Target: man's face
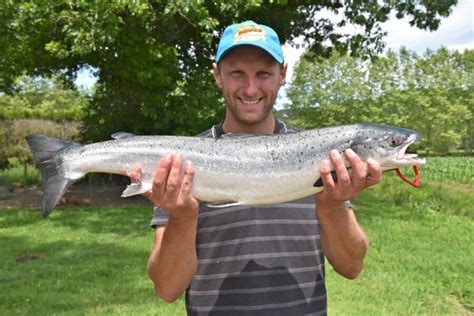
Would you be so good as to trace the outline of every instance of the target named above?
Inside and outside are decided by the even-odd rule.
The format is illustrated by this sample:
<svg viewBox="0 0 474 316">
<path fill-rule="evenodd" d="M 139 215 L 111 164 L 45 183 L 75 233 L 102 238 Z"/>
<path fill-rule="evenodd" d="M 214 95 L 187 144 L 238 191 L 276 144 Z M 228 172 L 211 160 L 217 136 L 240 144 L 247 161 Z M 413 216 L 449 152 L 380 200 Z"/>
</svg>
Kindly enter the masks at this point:
<svg viewBox="0 0 474 316">
<path fill-rule="evenodd" d="M 270 115 L 277 96 L 278 89 L 284 84 L 286 73 L 286 64 L 282 66 L 275 61 L 272 57 L 259 48 L 251 46 L 242 46 L 233 49 L 222 59 L 219 66 L 213 64 L 214 72 L 214 76 L 217 84 L 222 91 L 227 105 L 227 111 L 226 120 L 232 120 L 236 123 L 242 125 L 255 125 L 264 121 Z"/>
</svg>

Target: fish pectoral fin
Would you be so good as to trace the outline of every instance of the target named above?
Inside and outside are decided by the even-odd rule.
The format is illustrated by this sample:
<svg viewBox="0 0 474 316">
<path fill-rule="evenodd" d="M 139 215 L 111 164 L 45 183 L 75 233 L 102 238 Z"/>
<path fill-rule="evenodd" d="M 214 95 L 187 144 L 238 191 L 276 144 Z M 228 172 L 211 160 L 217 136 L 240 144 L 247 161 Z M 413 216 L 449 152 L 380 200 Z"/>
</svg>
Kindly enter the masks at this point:
<svg viewBox="0 0 474 316">
<path fill-rule="evenodd" d="M 312 185 L 315 187 L 323 187 L 323 185 L 322 178 L 320 178 Z"/>
<path fill-rule="evenodd" d="M 324 186 L 321 176 L 314 184 L 313 186 L 316 187 L 322 187 Z M 331 170 L 331 175 L 335 183 L 337 182 L 337 174 L 335 170 L 333 170 L 332 172 Z"/>
<path fill-rule="evenodd" d="M 124 191 L 122 193 L 121 197 L 129 197 L 131 196 L 143 194 L 152 190 L 152 184 L 150 183 L 133 183 L 129 185 L 128 185 Z"/>
<path fill-rule="evenodd" d="M 236 201 L 227 201 L 225 202 L 220 202 L 212 203 L 208 203 L 207 206 L 211 208 L 223 208 L 228 207 L 241 205 L 241 203 Z"/>
<path fill-rule="evenodd" d="M 314 184 L 313 186 L 316 187 L 322 187 L 324 186 L 321 176 Z M 337 174 L 335 170 L 334 170 L 332 171 L 331 172 L 331 176 L 334 182 L 337 183 Z M 350 176 L 352 173 L 352 167 L 347 167 L 346 169 Z"/>
</svg>

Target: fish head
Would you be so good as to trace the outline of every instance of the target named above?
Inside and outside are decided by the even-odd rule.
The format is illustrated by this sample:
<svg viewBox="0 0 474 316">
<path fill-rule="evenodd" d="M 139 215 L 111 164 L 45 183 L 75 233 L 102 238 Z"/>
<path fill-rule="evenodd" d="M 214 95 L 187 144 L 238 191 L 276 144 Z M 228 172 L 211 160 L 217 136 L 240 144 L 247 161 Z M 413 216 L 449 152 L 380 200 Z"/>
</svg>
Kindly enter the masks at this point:
<svg viewBox="0 0 474 316">
<path fill-rule="evenodd" d="M 378 161 L 381 167 L 382 171 L 392 170 L 400 167 L 420 165 L 426 164 L 426 160 L 417 157 L 417 154 L 410 153 L 406 153 L 409 146 L 422 139 L 420 135 L 414 131 L 394 126 L 376 125 L 362 125 L 357 134 L 355 141 L 351 144 L 351 148 L 361 157 L 364 159 L 372 158 Z"/>
</svg>

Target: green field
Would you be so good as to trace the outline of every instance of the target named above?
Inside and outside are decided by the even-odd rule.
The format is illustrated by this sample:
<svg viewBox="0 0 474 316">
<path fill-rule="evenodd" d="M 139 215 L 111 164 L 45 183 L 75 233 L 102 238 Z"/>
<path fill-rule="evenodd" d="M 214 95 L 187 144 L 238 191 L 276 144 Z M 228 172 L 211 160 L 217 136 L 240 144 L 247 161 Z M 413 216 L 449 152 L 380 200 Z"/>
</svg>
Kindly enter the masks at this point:
<svg viewBox="0 0 474 316">
<path fill-rule="evenodd" d="M 474 241 L 474 220 L 473 158 L 432 158 L 421 171 L 422 185 L 420 189 L 410 187 L 393 174 L 386 174 L 383 183 L 369 190 L 354 201 L 357 216 L 370 241 L 365 270 L 355 281 L 348 281 L 339 276 L 328 266 L 327 277 L 329 312 L 335 315 L 468 315 L 474 313 Z M 0 315 L 104 314 L 109 315 L 185 315 L 183 300 L 169 305 L 155 298 L 152 285 L 146 275 L 146 261 L 152 245 L 153 233 L 148 225 L 152 209 L 124 208 L 90 208 L 56 210 L 46 221 L 35 210 L 21 209 L 0 211 Z"/>
<path fill-rule="evenodd" d="M 421 169 L 427 179 L 439 182 L 446 182 L 449 184 L 458 184 L 466 186 L 474 187 L 474 157 L 427 157 L 427 164 Z"/>
</svg>

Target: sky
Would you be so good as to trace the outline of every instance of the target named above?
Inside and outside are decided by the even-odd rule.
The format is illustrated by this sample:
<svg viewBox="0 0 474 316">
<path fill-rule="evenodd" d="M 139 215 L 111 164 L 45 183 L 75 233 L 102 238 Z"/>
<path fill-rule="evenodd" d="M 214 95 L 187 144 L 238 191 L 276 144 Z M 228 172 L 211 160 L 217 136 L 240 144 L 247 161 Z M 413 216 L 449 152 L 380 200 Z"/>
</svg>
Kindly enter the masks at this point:
<svg viewBox="0 0 474 316">
<path fill-rule="evenodd" d="M 410 26 L 407 19 L 396 19 L 393 14 L 389 20 L 382 25 L 383 29 L 388 33 L 385 39 L 386 49 L 390 48 L 397 51 L 403 46 L 412 51 L 422 54 L 428 49 L 435 50 L 443 46 L 451 50 L 455 50 L 474 49 L 474 0 L 459 0 L 457 5 L 453 9 L 449 17 L 442 19 L 438 30 L 433 32 L 421 30 L 415 27 Z M 302 49 L 297 49 L 286 44 L 283 49 L 286 60 L 288 64 L 287 82 L 291 82 L 294 67 L 302 52 Z M 84 71 L 77 76 L 76 85 L 89 89 L 93 86 L 95 80 L 88 71 Z M 323 12 L 322 15 L 327 14 Z"/>
<path fill-rule="evenodd" d="M 436 50 L 443 46 L 451 50 L 455 50 L 474 49 L 474 0 L 459 0 L 457 5 L 453 8 L 451 13 L 448 18 L 442 19 L 439 28 L 433 32 L 421 30 L 415 27 L 411 27 L 408 22 L 408 18 L 397 19 L 393 13 L 389 20 L 382 25 L 383 30 L 387 32 L 387 36 L 384 39 L 386 46 L 386 50 L 391 49 L 397 51 L 403 47 L 422 55 L 427 49 Z M 283 49 L 288 65 L 287 82 L 291 82 L 294 66 L 302 53 L 302 49 L 298 49 L 285 45 Z M 328 13 L 322 13 L 323 16 Z"/>
</svg>

